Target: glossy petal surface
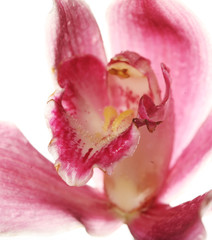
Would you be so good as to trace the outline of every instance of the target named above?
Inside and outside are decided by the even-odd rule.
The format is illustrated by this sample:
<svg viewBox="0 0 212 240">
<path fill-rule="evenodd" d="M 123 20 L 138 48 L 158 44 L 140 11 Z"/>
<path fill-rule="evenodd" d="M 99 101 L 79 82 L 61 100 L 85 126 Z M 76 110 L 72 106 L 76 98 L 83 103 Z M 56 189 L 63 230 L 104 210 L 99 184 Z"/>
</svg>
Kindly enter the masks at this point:
<svg viewBox="0 0 212 240">
<path fill-rule="evenodd" d="M 104 196 L 99 194 L 89 187 L 73 188 L 66 185 L 57 174 L 52 164 L 35 150 L 20 132 L 15 127 L 8 124 L 1 123 L 0 128 L 0 180 L 1 184 L 0 195 L 0 233 L 31 232 L 50 232 L 63 230 L 68 230 L 72 227 L 81 223 L 86 226 L 88 232 L 99 234 L 103 234 L 117 227 L 119 223 L 110 211 L 110 206 Z"/>
<path fill-rule="evenodd" d="M 52 11 L 50 15 L 49 26 L 50 31 L 49 36 L 50 55 L 52 56 L 52 60 L 54 68 L 56 68 L 63 62 L 73 57 L 84 56 L 82 55 L 90 54 L 95 56 L 102 60 L 105 64 L 106 59 L 103 45 L 99 29 L 95 20 L 87 5 L 83 1 L 79 0 L 56 0 Z"/>
<path fill-rule="evenodd" d="M 212 191 L 202 196 L 200 196 L 189 202 L 187 202 L 176 207 L 172 208 L 166 205 L 161 205 L 153 206 L 149 211 L 141 213 L 139 217 L 128 224 L 130 230 L 136 240 L 168 240 L 201 240 L 205 239 L 205 231 L 203 225 L 201 221 L 201 216 L 206 207 L 211 203 L 212 197 Z"/>
<path fill-rule="evenodd" d="M 202 125 L 190 143 L 187 147 L 182 153 L 179 157 L 175 165 L 171 168 L 166 180 L 163 190 L 163 191 L 160 196 L 160 199 L 167 202 L 169 200 L 173 199 L 176 194 L 177 194 L 178 190 L 185 180 L 189 177 L 189 173 L 192 173 L 192 170 L 196 169 L 199 165 L 203 159 L 204 155 L 210 150 L 211 150 L 212 142 L 212 136 L 211 138 L 212 130 L 212 113 L 211 113 L 206 120 Z M 205 179 L 206 182 L 209 179 Z"/>
<path fill-rule="evenodd" d="M 175 149 L 173 157 L 178 156 L 191 139 L 196 130 L 206 117 L 212 104 L 211 98 L 212 84 L 208 68 L 210 61 L 209 57 L 210 51 L 206 43 L 206 39 L 194 17 L 180 6 L 174 1 L 129 0 L 125 1 L 117 0 L 110 10 L 109 21 L 111 32 L 111 39 L 114 55 L 124 49 L 134 51 L 151 60 L 153 69 L 158 77 L 160 74 L 160 63 L 163 62 L 171 69 L 173 96 L 175 103 L 176 129 Z M 162 80 L 159 85 L 162 86 Z"/>
</svg>

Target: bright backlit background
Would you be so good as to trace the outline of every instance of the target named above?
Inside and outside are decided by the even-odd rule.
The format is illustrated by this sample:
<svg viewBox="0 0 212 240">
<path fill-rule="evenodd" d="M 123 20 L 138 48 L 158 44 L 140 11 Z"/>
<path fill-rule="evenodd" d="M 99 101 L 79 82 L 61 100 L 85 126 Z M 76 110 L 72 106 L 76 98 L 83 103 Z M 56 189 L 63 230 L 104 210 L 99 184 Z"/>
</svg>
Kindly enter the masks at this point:
<svg viewBox="0 0 212 240">
<path fill-rule="evenodd" d="M 52 5 L 52 0 L 38 0 L 34 1 L 30 0 L 14 0 L 6 1 L 0 0 L 0 90 L 0 120 L 5 120 L 13 122 L 19 127 L 24 134 L 37 149 L 48 158 L 52 159 L 46 148 L 51 137 L 50 132 L 46 126 L 46 122 L 44 115 L 46 104 L 48 97 L 54 90 L 52 82 L 52 78 L 47 56 L 46 27 L 46 19 Z M 212 18 L 210 0 L 182 0 L 183 4 L 187 6 L 200 20 L 208 33 L 212 40 L 212 33 L 211 26 Z M 101 27 L 106 30 L 104 11 L 110 0 L 87 0 L 91 7 Z M 99 239 L 87 235 L 83 229 L 77 229 L 70 233 L 54 236 L 46 237 L 30 237 L 30 239 Z M 103 239 L 113 240 L 118 239 L 133 239 L 126 227 L 123 227 L 115 233 Z M 193 187 L 189 186 L 186 192 L 187 196 L 191 192 L 195 194 L 196 186 L 201 183 L 201 177 L 200 173 L 193 182 Z M 211 180 L 210 174 L 212 167 L 211 160 L 209 160 L 207 165 L 203 166 L 205 170 L 204 176 Z M 103 31 L 103 37 L 105 40 L 106 49 L 110 49 L 108 47 L 107 31 Z M 205 218 L 209 231 L 208 239 L 212 239 L 212 235 L 209 227 L 210 225 L 209 218 Z M 12 239 L 29 239 L 29 235 L 25 237 L 12 237 Z M 207 190 L 207 186 L 203 186 L 202 191 Z"/>
</svg>

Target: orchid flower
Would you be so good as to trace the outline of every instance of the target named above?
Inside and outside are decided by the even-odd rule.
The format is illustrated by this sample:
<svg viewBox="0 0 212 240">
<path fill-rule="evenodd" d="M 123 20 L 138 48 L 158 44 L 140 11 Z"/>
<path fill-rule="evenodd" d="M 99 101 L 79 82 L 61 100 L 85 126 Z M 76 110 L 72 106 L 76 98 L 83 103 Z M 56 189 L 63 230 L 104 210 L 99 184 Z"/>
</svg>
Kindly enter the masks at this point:
<svg viewBox="0 0 212 240">
<path fill-rule="evenodd" d="M 55 159 L 54 165 L 44 157 L 32 146 L 15 126 L 7 123 L 0 123 L 0 154 L 1 158 L 0 171 L 0 234 L 27 232 L 50 232 L 67 229 L 80 224 L 84 226 L 88 233 L 98 235 L 108 234 L 116 229 L 122 224 L 127 224 L 134 238 L 138 240 L 176 240 L 205 239 L 205 231 L 201 219 L 212 198 L 211 191 L 172 208 L 169 204 L 187 179 L 200 164 L 212 146 L 212 106 L 211 95 L 212 85 L 210 78 L 208 45 L 200 28 L 194 17 L 176 3 L 171 1 L 129 0 L 115 0 L 109 11 L 109 20 L 113 57 L 108 63 L 99 29 L 91 11 L 82 0 L 55 0 L 51 14 L 50 35 L 50 49 L 56 86 L 55 92 L 49 97 L 47 117 L 52 136 L 49 148 Z M 94 175 L 100 185 L 95 188 L 87 184 Z"/>
</svg>

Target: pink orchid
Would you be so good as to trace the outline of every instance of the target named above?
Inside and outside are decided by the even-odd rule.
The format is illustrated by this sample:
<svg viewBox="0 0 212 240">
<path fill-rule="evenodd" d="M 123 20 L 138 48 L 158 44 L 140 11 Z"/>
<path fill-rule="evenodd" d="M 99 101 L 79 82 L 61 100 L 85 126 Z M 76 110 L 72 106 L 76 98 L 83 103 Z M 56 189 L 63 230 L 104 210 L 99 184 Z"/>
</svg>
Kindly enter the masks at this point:
<svg viewBox="0 0 212 240">
<path fill-rule="evenodd" d="M 6 123 L 0 123 L 0 152 L 1 156 L 0 175 L 0 233 L 33 232 L 49 232 L 66 229 L 80 224 L 84 225 L 88 233 L 102 235 L 110 233 L 123 223 L 127 224 L 134 238 L 138 240 L 179 240 L 204 239 L 206 233 L 200 218 L 212 199 L 212 191 L 175 207 L 168 206 L 171 200 L 194 169 L 198 167 L 212 146 L 212 109 L 211 95 L 212 85 L 209 77 L 208 62 L 209 58 L 208 47 L 201 30 L 195 19 L 186 11 L 174 2 L 169 1 L 131 0 L 117 0 L 111 7 L 109 16 L 113 57 L 108 64 L 99 30 L 95 20 L 85 3 L 80 0 L 55 0 L 54 8 L 51 14 L 52 19 L 51 30 L 51 50 L 53 62 L 53 70 L 56 80 L 56 91 L 51 96 L 48 102 L 48 120 L 53 136 L 49 146 L 56 160 L 54 165 L 35 150 L 16 127 Z M 98 181 L 102 181 L 102 187 L 96 188 L 86 185 L 93 175 L 93 171 L 97 173 Z"/>
</svg>

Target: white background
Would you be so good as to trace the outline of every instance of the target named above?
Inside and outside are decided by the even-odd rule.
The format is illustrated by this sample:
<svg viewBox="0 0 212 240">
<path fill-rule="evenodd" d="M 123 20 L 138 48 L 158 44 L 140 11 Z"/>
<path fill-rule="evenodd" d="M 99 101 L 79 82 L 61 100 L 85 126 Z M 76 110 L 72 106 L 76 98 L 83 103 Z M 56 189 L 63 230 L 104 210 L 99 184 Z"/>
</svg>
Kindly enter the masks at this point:
<svg viewBox="0 0 212 240">
<path fill-rule="evenodd" d="M 54 90 L 50 68 L 47 57 L 46 28 L 46 19 L 52 5 L 51 0 L 10 0 L 8 1 L 0 0 L 0 120 L 5 120 L 13 122 L 18 126 L 34 146 L 43 154 L 50 159 L 52 159 L 48 152 L 47 147 L 50 137 L 50 133 L 46 126 L 44 115 L 47 98 Z M 212 40 L 212 31 L 211 27 L 212 17 L 211 11 L 212 7 L 209 0 L 184 0 L 182 3 L 192 10 L 199 18 Z M 87 0 L 101 26 L 105 29 L 104 16 L 104 11 L 109 0 Z M 46 237 L 30 237 L 31 239 L 100 239 L 87 235 L 83 229 L 77 229 L 70 233 L 54 236 Z M 118 239 L 133 239 L 124 225 L 123 227 L 113 234 L 103 239 L 113 240 Z M 193 189 L 189 186 L 185 194 L 189 195 L 191 191 L 195 193 L 196 187 L 201 181 L 202 175 L 199 174 L 193 182 Z M 211 167 L 212 167 L 210 159 L 207 166 L 204 166 L 204 177 L 210 177 Z M 103 32 L 103 36 L 108 50 L 107 32 Z M 11 239 L 29 239 L 29 236 L 13 237 Z M 203 185 L 202 191 L 207 190 L 208 186 Z M 212 239 L 212 235 L 209 228 L 209 235 L 208 239 Z M 210 226 L 208 220 L 206 225 Z"/>
</svg>

